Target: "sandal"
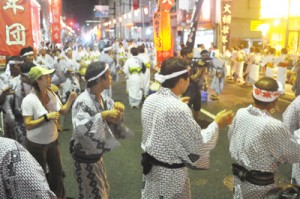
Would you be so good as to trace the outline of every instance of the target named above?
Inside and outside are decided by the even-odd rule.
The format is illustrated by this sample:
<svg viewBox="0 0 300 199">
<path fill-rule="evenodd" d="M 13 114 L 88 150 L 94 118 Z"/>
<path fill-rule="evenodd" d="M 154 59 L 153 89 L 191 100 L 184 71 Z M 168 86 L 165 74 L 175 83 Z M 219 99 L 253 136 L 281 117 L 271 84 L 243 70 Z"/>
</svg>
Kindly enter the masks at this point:
<svg viewBox="0 0 300 199">
<path fill-rule="evenodd" d="M 219 97 L 215 95 L 212 95 L 210 98 L 213 100 L 219 100 Z"/>
</svg>

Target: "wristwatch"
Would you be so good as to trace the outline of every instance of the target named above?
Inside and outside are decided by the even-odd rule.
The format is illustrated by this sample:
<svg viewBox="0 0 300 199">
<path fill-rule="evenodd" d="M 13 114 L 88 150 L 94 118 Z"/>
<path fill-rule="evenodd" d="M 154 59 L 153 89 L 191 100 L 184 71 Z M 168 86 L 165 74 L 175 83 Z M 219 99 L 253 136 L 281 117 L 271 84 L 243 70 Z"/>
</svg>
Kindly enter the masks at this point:
<svg viewBox="0 0 300 199">
<path fill-rule="evenodd" d="M 47 114 L 44 114 L 43 116 L 45 121 L 48 122 L 49 120 L 47 116 Z"/>
</svg>

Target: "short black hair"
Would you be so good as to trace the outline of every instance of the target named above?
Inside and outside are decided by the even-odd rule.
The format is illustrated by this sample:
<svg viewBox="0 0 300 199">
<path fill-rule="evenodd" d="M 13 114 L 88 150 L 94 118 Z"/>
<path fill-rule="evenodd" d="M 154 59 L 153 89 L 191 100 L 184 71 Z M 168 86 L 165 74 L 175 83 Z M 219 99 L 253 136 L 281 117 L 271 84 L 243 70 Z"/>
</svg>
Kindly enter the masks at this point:
<svg viewBox="0 0 300 199">
<path fill-rule="evenodd" d="M 200 55 L 206 54 L 209 54 L 209 51 L 204 49 L 204 51 L 203 49 L 200 53 Z"/>
<path fill-rule="evenodd" d="M 95 77 L 101 73 L 105 68 L 107 63 L 103 62 L 96 61 L 88 65 L 85 76 L 85 80 L 87 81 L 87 87 L 90 88 L 93 86 L 97 84 L 97 79 L 96 79 L 89 82 L 88 80 L 91 78 Z M 106 78 L 105 74 L 104 74 L 98 78 L 98 79 L 101 78 L 105 80 Z"/>
<path fill-rule="evenodd" d="M 22 48 L 20 52 L 20 56 L 22 56 L 26 53 L 33 51 L 33 48 L 30 46 Z"/>
<path fill-rule="evenodd" d="M 144 45 L 140 45 L 139 47 L 138 45 L 138 52 L 141 53 L 145 53 L 145 46 Z"/>
<path fill-rule="evenodd" d="M 21 69 L 21 73 L 29 73 L 30 69 L 35 66 L 37 66 L 32 62 L 24 62 L 21 66 L 20 71 Z"/>
<path fill-rule="evenodd" d="M 162 75 L 168 75 L 173 73 L 176 72 L 184 70 L 189 66 L 188 62 L 181 58 L 173 57 L 171 57 L 162 62 L 160 73 Z M 181 78 L 185 79 L 185 80 L 190 77 L 189 76 L 188 72 L 186 73 L 185 73 L 176 77 L 169 79 L 162 83 L 162 87 L 169 88 L 174 88 L 180 79 Z"/>
<path fill-rule="evenodd" d="M 182 57 L 186 56 L 188 54 L 193 52 L 193 49 L 188 47 L 185 47 L 181 49 L 180 54 Z"/>
<path fill-rule="evenodd" d="M 130 51 L 133 56 L 137 56 L 139 52 L 138 49 L 139 48 L 133 47 L 130 49 Z"/>
</svg>

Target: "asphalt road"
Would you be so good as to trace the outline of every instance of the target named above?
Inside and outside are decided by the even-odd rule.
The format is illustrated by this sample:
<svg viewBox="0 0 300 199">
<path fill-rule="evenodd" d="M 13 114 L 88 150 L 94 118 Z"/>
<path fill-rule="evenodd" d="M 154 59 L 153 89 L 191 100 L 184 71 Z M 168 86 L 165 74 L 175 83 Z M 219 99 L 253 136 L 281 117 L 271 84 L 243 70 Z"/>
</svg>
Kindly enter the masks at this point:
<svg viewBox="0 0 300 199">
<path fill-rule="evenodd" d="M 104 155 L 104 158 L 111 189 L 111 199 L 136 199 L 140 198 L 140 193 L 142 177 L 142 172 L 140 164 L 140 158 L 141 150 L 140 146 L 142 130 L 141 126 L 140 109 L 130 109 L 128 105 L 128 100 L 125 90 L 125 81 L 121 75 L 120 81 L 113 84 L 113 98 L 122 102 L 126 105 L 125 115 L 125 122 L 130 129 L 135 132 L 135 138 L 128 140 L 120 140 L 122 146 Z M 221 130 L 217 146 L 211 153 L 210 169 L 200 171 L 190 170 L 191 183 L 192 189 L 192 199 L 202 198 L 209 199 L 223 199 L 232 198 L 232 185 L 231 162 L 228 150 L 228 142 L 227 135 L 228 127 Z M 209 121 L 213 120 L 208 116 L 212 116 L 222 109 L 231 109 L 235 111 L 240 108 L 251 104 L 251 88 L 239 85 L 230 81 L 227 81 L 222 95 L 219 101 L 209 101 L 203 103 L 202 109 L 207 115 L 201 113 L 201 118 Z M 71 157 L 68 151 L 69 141 L 71 134 L 71 130 L 67 130 L 62 133 L 60 141 L 63 162 L 66 175 L 65 182 L 67 196 L 76 198 L 78 193 L 77 184 L 73 176 L 73 169 Z M 281 115 L 293 98 L 289 91 L 285 96 L 281 96 L 274 117 L 281 119 Z M 291 169 L 291 165 L 284 165 L 279 168 L 277 180 L 282 185 L 288 184 Z M 71 129 L 71 124 L 70 115 L 65 116 L 64 129 Z"/>
</svg>

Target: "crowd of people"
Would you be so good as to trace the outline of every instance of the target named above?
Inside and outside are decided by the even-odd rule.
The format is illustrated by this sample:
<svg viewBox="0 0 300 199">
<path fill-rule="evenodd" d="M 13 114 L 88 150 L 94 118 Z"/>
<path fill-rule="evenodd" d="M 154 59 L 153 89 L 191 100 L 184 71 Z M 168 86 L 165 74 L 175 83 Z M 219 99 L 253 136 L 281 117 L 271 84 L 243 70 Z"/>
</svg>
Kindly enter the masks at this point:
<svg viewBox="0 0 300 199">
<path fill-rule="evenodd" d="M 277 187 L 273 174 L 280 163 L 294 163 L 292 178 L 293 183 L 298 184 L 300 180 L 299 103 L 300 96 L 294 100 L 283 115 L 283 122 L 273 118 L 271 114 L 279 97 L 285 92 L 284 86 L 286 82 L 292 82 L 297 97 L 299 92 L 297 71 L 298 61 L 289 55 L 286 49 L 282 49 L 279 56 L 275 57 L 276 49 L 269 47 L 262 51 L 259 47 L 251 48 L 248 54 L 240 48 L 228 49 L 223 55 L 216 48 L 207 49 L 200 44 L 194 49 L 182 46 L 177 56 L 166 59 L 161 65 L 159 71 L 153 70 L 156 64 L 153 46 L 148 42 L 102 41 L 91 46 L 76 45 L 71 40 L 63 46 L 52 46 L 41 42 L 38 53 L 31 47 L 22 48 L 19 56 L 12 56 L 8 58 L 6 71 L 0 75 L 0 106 L 4 114 L 4 126 L 6 138 L 0 138 L 1 145 L 0 158 L 3 163 L 0 184 L 0 198 L 67 198 L 63 180 L 62 160 L 59 148 L 59 134 L 62 129 L 60 122 L 61 115 L 71 111 L 73 135 L 70 144 L 70 151 L 73 161 L 73 169 L 78 186 L 79 198 L 109 198 L 110 189 L 103 161 L 103 156 L 120 145 L 118 138 L 131 138 L 134 134 L 124 123 L 125 107 L 123 103 L 113 100 L 111 81 L 119 81 L 119 75 L 123 73 L 126 80 L 126 89 L 130 108 L 141 109 L 142 126 L 143 130 L 141 145 L 143 152 L 141 159 L 143 170 L 141 197 L 146 199 L 153 198 L 191 198 L 190 184 L 188 174 L 188 168 L 197 169 L 209 169 L 210 150 L 216 146 L 220 129 L 230 125 L 228 133 L 230 154 L 232 159 L 232 170 L 234 177 L 234 198 L 240 199 L 269 197 L 277 190 L 280 196 L 288 192 Z M 204 124 L 200 122 L 201 98 L 201 91 L 210 91 L 212 100 L 219 100 L 226 78 L 246 86 L 252 86 L 253 105 L 241 109 L 235 114 L 230 110 L 219 111 L 212 123 Z M 152 94 L 150 87 L 152 78 L 161 87 Z M 23 177 L 27 172 L 34 173 L 34 179 Z M 210 90 L 208 84 L 210 75 L 212 77 Z M 28 184 L 26 189 L 23 184 Z"/>
</svg>

